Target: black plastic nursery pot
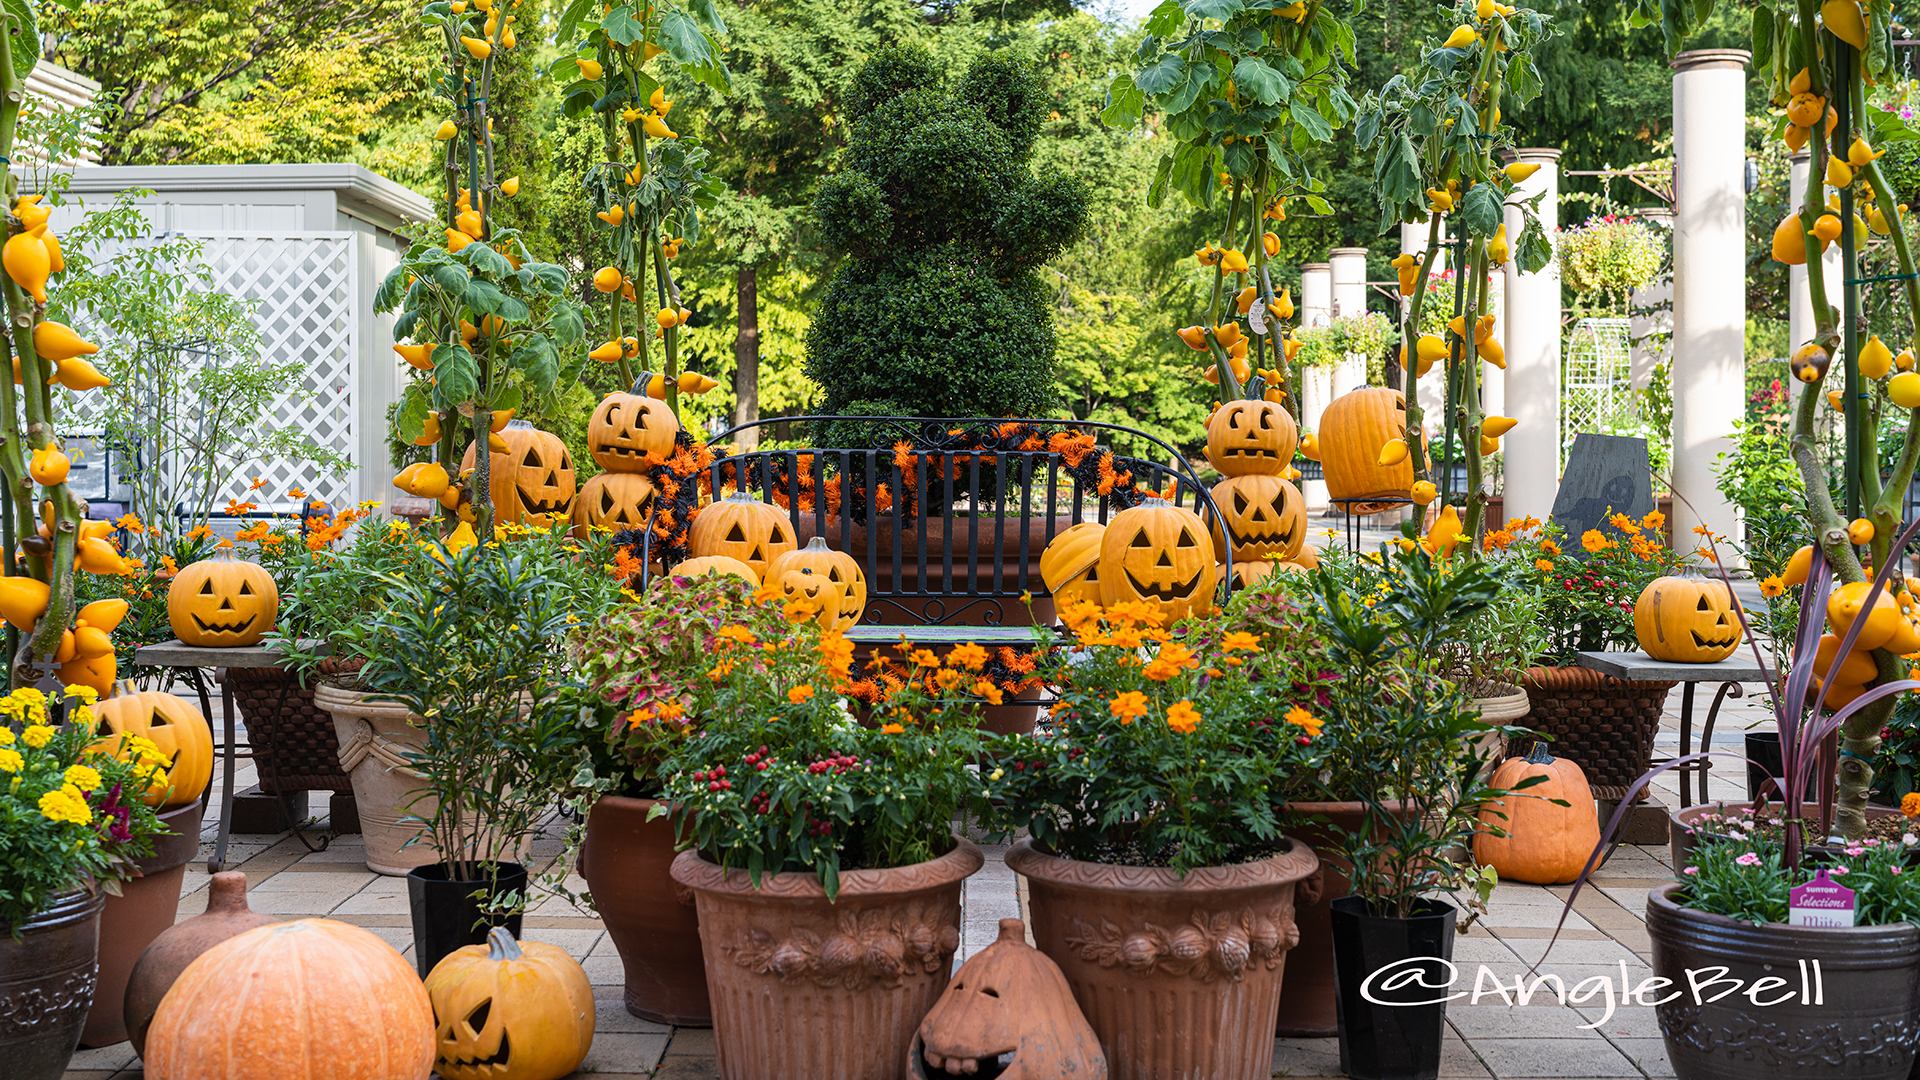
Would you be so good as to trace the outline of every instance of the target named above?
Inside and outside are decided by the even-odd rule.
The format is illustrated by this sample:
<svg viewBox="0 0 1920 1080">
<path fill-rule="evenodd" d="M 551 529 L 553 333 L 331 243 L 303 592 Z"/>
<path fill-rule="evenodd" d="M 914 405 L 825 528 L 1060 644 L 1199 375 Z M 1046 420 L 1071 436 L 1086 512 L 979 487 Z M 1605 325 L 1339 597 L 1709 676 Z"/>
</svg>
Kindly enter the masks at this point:
<svg viewBox="0 0 1920 1080">
<path fill-rule="evenodd" d="M 1424 900 L 1412 918 L 1402 919 L 1371 914 L 1368 901 L 1355 895 L 1331 901 L 1331 922 L 1342 1071 L 1355 1080 L 1436 1080 L 1439 1072 L 1446 998 L 1449 991 L 1456 910 L 1444 901 Z"/>
<path fill-rule="evenodd" d="M 1778 732 L 1750 732 L 1745 735 L 1745 755 L 1749 760 L 1746 766 L 1747 782 L 1747 792 L 1749 800 L 1759 800 L 1760 789 L 1770 778 L 1781 776 L 1782 770 L 1780 741 Z M 1769 792 L 1769 798 L 1777 800 L 1782 797 L 1777 789 Z"/>
<path fill-rule="evenodd" d="M 522 915 L 517 913 L 502 918 L 485 914 L 483 901 L 490 891 L 502 894 L 526 889 L 529 874 L 523 864 L 499 863 L 497 879 L 483 872 L 476 881 L 451 880 L 447 863 L 437 863 L 414 868 L 407 875 L 417 969 L 424 978 L 443 957 L 466 945 L 485 944 L 489 929 L 503 925 L 518 939 L 522 931 Z"/>
</svg>

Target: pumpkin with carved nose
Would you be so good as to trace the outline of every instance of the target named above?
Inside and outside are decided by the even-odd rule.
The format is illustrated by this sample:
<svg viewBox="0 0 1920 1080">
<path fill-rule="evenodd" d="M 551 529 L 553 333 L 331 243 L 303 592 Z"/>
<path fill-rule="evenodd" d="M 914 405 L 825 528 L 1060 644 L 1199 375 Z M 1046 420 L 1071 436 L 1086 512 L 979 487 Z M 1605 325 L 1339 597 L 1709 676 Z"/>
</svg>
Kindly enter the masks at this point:
<svg viewBox="0 0 1920 1080">
<path fill-rule="evenodd" d="M 1083 1015 L 1061 970 L 1050 958 L 1027 944 L 1021 919 L 1001 919 L 998 940 L 962 964 L 917 1031 L 909 1052 L 907 1076 L 912 1080 L 925 1080 L 956 1075 L 994 1077 L 1000 1080 L 1106 1080 L 1107 1063 L 1097 1037 Z"/>
<path fill-rule="evenodd" d="M 816 619 L 823 629 L 839 629 L 857 624 L 866 606 L 867 587 L 858 562 L 848 554 L 831 549 L 823 538 L 816 536 L 803 548 L 782 554 L 769 564 L 764 581 L 779 585 L 787 600 L 803 600 L 819 609 Z"/>
<path fill-rule="evenodd" d="M 1080 522 L 1054 537 L 1043 550 L 1040 561 L 1041 576 L 1059 609 L 1084 601 L 1101 603 L 1098 567 L 1106 525 L 1096 522 Z"/>
<path fill-rule="evenodd" d="M 595 1026 L 593 989 L 580 965 L 561 947 L 538 942 L 517 942 L 506 928 L 491 929 L 486 945 L 468 945 L 444 957 L 424 979 L 436 1021 L 435 1070 L 443 1080 L 555 1080 L 574 1072 L 591 1048 Z"/>
<path fill-rule="evenodd" d="M 271 573 L 259 565 L 236 559 L 230 546 L 223 546 L 207 559 L 187 565 L 176 573 L 168 587 L 167 610 L 170 627 L 181 643 L 201 647 L 240 647 L 258 644 L 273 625 L 278 611 L 278 591 Z"/>
<path fill-rule="evenodd" d="M 616 531 L 644 527 L 651 519 L 655 490 L 649 477 L 635 473 L 602 472 L 588 479 L 575 497 L 572 513 L 572 519 L 577 535 L 584 535 L 589 528 L 602 527 Z"/>
<path fill-rule="evenodd" d="M 587 432 L 587 446 L 594 461 L 607 471 L 636 473 L 645 470 L 645 458 L 649 453 L 665 458 L 672 456 L 680 424 L 667 402 L 646 395 L 642 386 L 632 392 L 607 394 L 589 417 Z"/>
<path fill-rule="evenodd" d="M 199 710 L 184 700 L 166 691 L 124 692 L 92 706 L 98 726 L 98 738 L 89 749 L 125 760 L 132 760 L 124 742 L 129 735 L 145 738 L 167 759 L 163 768 L 151 774 L 148 790 L 141 796 L 148 805 L 161 808 L 185 805 L 198 799 L 211 781 L 214 755 L 211 727 Z"/>
<path fill-rule="evenodd" d="M 1297 427 L 1292 417 L 1281 404 L 1263 400 L 1236 400 L 1225 403 L 1208 418 L 1206 456 L 1222 475 L 1280 474 L 1289 468 L 1297 445 Z"/>
<path fill-rule="evenodd" d="M 1103 605 L 1109 606 L 1122 601 L 1144 601 L 1158 606 L 1165 626 L 1190 616 L 1211 611 L 1217 570 L 1206 524 L 1193 512 L 1152 497 L 1140 504 L 1114 515 L 1103 536 L 1099 573 Z"/>
<path fill-rule="evenodd" d="M 785 512 L 738 490 L 726 499 L 714 502 L 698 512 L 689 528 L 688 545 L 693 556 L 723 555 L 746 563 L 765 581 L 771 581 L 767 568 L 775 558 L 796 549 L 793 528 Z"/>
<path fill-rule="evenodd" d="M 576 492 L 576 480 L 569 450 L 557 435 L 537 429 L 525 421 L 511 420 L 499 434 L 507 451 L 490 453 L 488 486 L 496 523 L 527 523 L 543 527 L 557 519 L 569 517 Z M 475 467 L 475 448 L 470 444 L 461 460 L 460 473 Z"/>
<path fill-rule="evenodd" d="M 1212 532 L 1217 560 L 1229 561 L 1228 538 L 1232 540 L 1231 561 L 1238 563 L 1263 561 L 1271 557 L 1290 559 L 1297 555 L 1305 543 L 1306 521 L 1304 498 L 1292 483 L 1273 474 L 1253 474 L 1230 477 L 1214 487 L 1211 494 L 1215 507 L 1225 520 L 1225 534 L 1216 520 Z"/>
<path fill-rule="evenodd" d="M 1656 579 L 1643 590 L 1633 607 L 1636 638 L 1644 651 L 1654 659 L 1682 663 L 1710 663 L 1725 659 L 1735 652 L 1743 637 L 1733 595 L 1725 582 L 1694 574 Z"/>
</svg>

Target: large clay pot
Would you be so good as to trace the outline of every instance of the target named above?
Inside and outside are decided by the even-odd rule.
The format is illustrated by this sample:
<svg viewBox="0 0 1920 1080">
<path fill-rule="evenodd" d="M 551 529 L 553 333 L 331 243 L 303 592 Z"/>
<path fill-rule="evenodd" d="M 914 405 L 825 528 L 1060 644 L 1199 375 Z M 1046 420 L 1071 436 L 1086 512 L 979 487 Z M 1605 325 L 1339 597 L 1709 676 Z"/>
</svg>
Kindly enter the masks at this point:
<svg viewBox="0 0 1920 1080">
<path fill-rule="evenodd" d="M 1364 820 L 1365 804 L 1358 802 L 1301 802 L 1288 804 L 1288 811 L 1312 816 L 1306 823 L 1288 829 L 1290 835 L 1312 848 L 1321 861 L 1317 888 L 1299 890 L 1295 899 L 1295 920 L 1299 933 L 1298 943 L 1288 954 L 1277 1019 L 1277 1034 L 1292 1037 L 1332 1038 L 1338 1032 L 1330 901 L 1349 894 L 1348 862 L 1330 851 L 1337 829 L 1356 830 Z"/>
<path fill-rule="evenodd" d="M 186 866 L 199 852 L 203 803 L 198 800 L 158 815 L 165 831 L 156 835 L 153 854 L 138 861 L 138 875 L 123 884 L 121 896 L 108 896 L 102 913 L 98 953 L 99 968 L 95 994 L 81 1038 L 82 1046 L 97 1047 L 119 1043 L 129 1036 L 124 1021 L 123 1001 L 130 975 L 143 952 L 161 933 L 175 924 Z"/>
<path fill-rule="evenodd" d="M 1112 1080 L 1264 1080 L 1271 1074 L 1273 1045 L 1286 953 L 1301 939 L 1294 917 L 1296 884 L 1314 877 L 1320 861 L 1305 844 L 1294 840 L 1283 854 L 1253 862 L 1195 869 L 1183 878 L 1169 869 L 1080 862 L 1043 853 L 1023 838 L 1008 851 L 1006 864 L 1029 880 L 1034 941 L 1064 971 L 1076 999 L 1106 1051 Z"/>
<path fill-rule="evenodd" d="M 839 896 L 830 902 L 813 872 L 763 874 L 758 890 L 744 869 L 725 870 L 693 851 L 680 853 L 672 865 L 672 877 L 695 893 L 712 1004 L 719 1074 L 722 1080 L 902 1080 L 915 1029 L 947 985 L 958 940 L 962 882 L 985 863 L 978 846 L 957 837 L 954 849 L 936 860 L 904 867 L 854 870 L 841 874 Z"/>
<path fill-rule="evenodd" d="M 670 871 L 676 855 L 672 825 L 666 817 L 646 820 L 656 800 L 607 795 L 600 798 L 590 810 L 578 867 L 624 967 L 625 978 L 624 1003 L 628 1012 L 643 1019 L 677 1026 L 710 1027 L 713 1019 L 693 897 L 675 885 Z"/>
<path fill-rule="evenodd" d="M 0 1060 L 6 1080 L 60 1080 L 76 1048 L 94 994 L 99 921 L 105 898 L 99 892 L 77 890 L 58 895 L 20 927 L 0 925 Z"/>
<path fill-rule="evenodd" d="M 247 877 L 242 871 L 224 871 L 211 876 L 206 911 L 174 925 L 156 937 L 139 956 L 127 984 L 123 1002 L 123 1020 L 127 1036 L 137 1053 L 144 1054 L 147 1029 L 163 997 L 186 966 L 213 946 L 256 927 L 282 921 L 271 916 L 251 911 L 246 902 Z"/>
<path fill-rule="evenodd" d="M 397 703 L 370 700 L 373 694 L 323 683 L 314 690 L 314 703 L 332 715 L 339 744 L 340 765 L 351 779 L 366 850 L 366 866 L 380 875 L 403 876 L 415 867 L 440 861 L 419 820 L 433 814 L 433 800 L 419 796 L 424 784 L 420 774 L 408 766 L 407 752 L 422 747 L 424 736 L 405 707 Z"/>
<path fill-rule="evenodd" d="M 1681 906 L 1685 886 L 1671 882 L 1649 892 L 1646 912 L 1653 976 L 1672 980 L 1671 989 L 1652 999 L 1671 1065 L 1680 1080 L 1786 1080 L 1816 1076 L 1857 1080 L 1905 1080 L 1914 1065 L 1916 1036 L 1920 1036 L 1920 926 L 1909 923 L 1847 928 L 1790 927 L 1782 924 L 1755 925 Z M 1699 1000 L 1687 990 L 1689 974 L 1740 981 L 1741 991 L 1713 997 L 1735 983 L 1703 988 Z M 1820 1003 L 1800 991 L 1814 960 L 1819 962 Z"/>
</svg>

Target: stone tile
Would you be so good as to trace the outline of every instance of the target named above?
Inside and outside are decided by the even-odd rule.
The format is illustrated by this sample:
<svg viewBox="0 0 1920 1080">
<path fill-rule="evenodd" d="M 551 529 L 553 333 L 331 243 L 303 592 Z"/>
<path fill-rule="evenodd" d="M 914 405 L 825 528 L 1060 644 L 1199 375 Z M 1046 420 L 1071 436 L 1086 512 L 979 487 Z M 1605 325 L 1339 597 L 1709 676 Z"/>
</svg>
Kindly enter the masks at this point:
<svg viewBox="0 0 1920 1080">
<path fill-rule="evenodd" d="M 1296 1039 L 1283 1038 L 1275 1040 L 1272 1073 L 1274 1077 L 1311 1077 L 1316 1078 L 1341 1076 L 1338 1040 L 1334 1038 L 1318 1039 Z"/>
<path fill-rule="evenodd" d="M 1562 924 L 1562 906 L 1558 903 L 1551 905 L 1542 904 L 1514 905 L 1495 908 L 1479 921 L 1496 930 L 1503 927 L 1525 927 L 1550 929 L 1557 926 L 1573 929 L 1589 930 L 1593 927 L 1582 917 L 1576 913 L 1567 913 Z"/>
<path fill-rule="evenodd" d="M 313 916 L 329 914 L 368 884 L 364 879 L 345 875 L 296 874 L 284 875 L 277 874 L 249 888 L 248 902 L 252 910 L 274 915 Z M 406 911 L 404 902 L 399 909 L 400 914 Z"/>
<path fill-rule="evenodd" d="M 1518 960 L 1516 953 L 1503 941 L 1491 936 L 1469 935 L 1455 939 L 1453 946 L 1453 961 L 1460 965 Z"/>
<path fill-rule="evenodd" d="M 683 1057 L 713 1057 L 716 1053 L 713 1032 L 709 1029 L 675 1028 L 666 1052 L 669 1059 Z"/>
<path fill-rule="evenodd" d="M 523 927 L 523 939 L 555 945 L 563 949 L 576 959 L 582 959 L 592 954 L 604 935 L 603 931 L 592 929 L 556 929 Z"/>
<path fill-rule="evenodd" d="M 1493 1075 L 1500 1078 L 1571 1078 L 1575 1080 L 1604 1080 L 1617 1077 L 1641 1077 L 1641 1072 L 1622 1052 L 1606 1041 L 1589 1035 L 1585 1038 L 1491 1038 L 1474 1040 L 1471 1045 Z"/>
<path fill-rule="evenodd" d="M 126 1074 L 108 1070 L 83 1070 L 69 1069 L 63 1076 L 63 1080 L 123 1080 Z M 137 1079 L 141 1075 L 137 1072 L 132 1075 Z"/>
<path fill-rule="evenodd" d="M 1438 1080 L 1489 1080 L 1491 1074 L 1469 1045 L 1449 1033 L 1443 1040 Z"/>
<path fill-rule="evenodd" d="M 1630 1005 L 1618 1005 L 1608 1019 L 1593 1030 L 1616 1042 L 1626 1039 L 1652 1040 L 1657 1041 L 1662 1038 L 1655 1010 L 1652 1006 Z M 1604 1004 L 1597 1001 L 1573 1007 L 1586 1018 L 1585 1023 L 1593 1023 L 1607 1014 Z M 1652 994 L 1649 998 L 1657 998 L 1659 994 Z"/>
<path fill-rule="evenodd" d="M 1607 896 L 1627 911 L 1644 916 L 1647 893 L 1650 889 L 1666 883 L 1664 880 L 1647 886 L 1618 886 L 1608 885 L 1600 886 Z"/>
<path fill-rule="evenodd" d="M 333 912 L 337 915 L 378 915 L 410 914 L 410 902 L 407 878 L 376 877 L 369 881 L 363 879 L 363 886 L 344 900 Z M 296 875 L 290 871 L 284 876 L 298 887 L 310 873 Z"/>
<path fill-rule="evenodd" d="M 650 1072 L 658 1066 L 668 1043 L 670 1035 L 658 1033 L 629 1033 L 596 1031 L 592 1046 L 579 1071 L 592 1074 Z"/>
<path fill-rule="evenodd" d="M 1642 1069 L 1647 1077 L 1658 1080 L 1675 1076 L 1664 1041 L 1658 1038 L 1650 1039 L 1617 1039 L 1613 1042 L 1626 1056 Z"/>
<path fill-rule="evenodd" d="M 718 1080 L 717 1059 L 709 1057 L 669 1057 L 663 1061 L 659 1070 L 652 1074 L 651 1080 Z M 602 1080 L 596 1077 L 591 1080 Z"/>
<path fill-rule="evenodd" d="M 582 965 L 592 985 L 624 985 L 625 978 L 624 969 L 617 955 L 593 955 L 583 960 Z"/>
<path fill-rule="evenodd" d="M 1547 904 L 1560 905 L 1564 898 L 1555 895 L 1546 887 L 1524 883 L 1515 882 L 1503 879 L 1491 894 L 1490 907 L 1494 910 L 1500 910 L 1503 906 L 1514 905 L 1530 906 Z"/>
<path fill-rule="evenodd" d="M 1563 938 L 1557 941 L 1546 939 L 1513 939 L 1505 943 L 1519 959 L 1530 963 L 1540 961 L 1544 955 L 1546 967 L 1555 967 L 1570 964 L 1610 964 L 1626 959 L 1630 968 L 1640 966 L 1638 959 L 1633 955 L 1630 948 L 1615 941 L 1576 940 Z"/>
<path fill-rule="evenodd" d="M 329 916 L 338 920 L 369 929 L 384 928 L 405 928 L 410 930 L 412 925 L 410 912 L 402 914 L 336 915 Z"/>
<path fill-rule="evenodd" d="M 1558 928 L 1547 926 L 1543 927 L 1497 927 L 1493 929 L 1494 936 L 1504 940 L 1542 939 L 1607 941 L 1612 939 L 1611 935 L 1599 929 Z"/>
<path fill-rule="evenodd" d="M 137 1061 L 137 1056 L 130 1042 L 123 1041 L 103 1047 L 77 1050 L 69 1062 L 69 1071 L 99 1071 L 112 1072 L 126 1067 Z"/>
<path fill-rule="evenodd" d="M 1573 1009 L 1560 1006 L 1550 992 L 1533 997 L 1531 1005 L 1508 1007 L 1496 996 L 1486 997 L 1480 1005 L 1473 1005 L 1465 998 L 1449 1003 L 1446 1018 L 1452 1030 L 1471 1045 L 1488 1038 L 1566 1039 L 1583 1036 L 1576 1028 L 1589 1021 Z"/>
<path fill-rule="evenodd" d="M 596 1038 L 600 1032 L 666 1035 L 672 1031 L 671 1027 L 632 1015 L 625 1009 L 623 989 L 619 986 L 596 988 L 597 992 L 611 990 L 611 996 L 596 996 Z"/>
</svg>

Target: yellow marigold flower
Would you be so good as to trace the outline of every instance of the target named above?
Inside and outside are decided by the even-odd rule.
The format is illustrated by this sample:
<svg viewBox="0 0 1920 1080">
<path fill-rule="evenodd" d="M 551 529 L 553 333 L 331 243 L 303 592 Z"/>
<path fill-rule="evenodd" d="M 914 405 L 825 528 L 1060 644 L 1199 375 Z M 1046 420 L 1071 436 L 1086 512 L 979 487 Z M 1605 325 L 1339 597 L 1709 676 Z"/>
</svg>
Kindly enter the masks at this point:
<svg viewBox="0 0 1920 1080">
<path fill-rule="evenodd" d="M 1535 560 L 1534 564 L 1539 571 L 1546 572 L 1552 572 L 1554 568 L 1554 562 L 1549 559 L 1542 558 Z"/>
<path fill-rule="evenodd" d="M 57 822 L 68 822 L 79 825 L 87 825 L 93 821 L 93 813 L 81 792 L 69 785 L 43 794 L 38 801 L 38 808 L 44 817 Z"/>
<path fill-rule="evenodd" d="M 1598 552 L 1611 546 L 1611 541 L 1597 529 L 1589 529 L 1583 533 L 1581 540 L 1583 548 L 1589 552 Z"/>
<path fill-rule="evenodd" d="M 34 725 L 26 728 L 21 737 L 27 746 L 36 749 L 44 748 L 51 740 L 54 734 L 54 728 L 42 725 Z"/>
<path fill-rule="evenodd" d="M 1221 651 L 1229 653 L 1240 651 L 1255 652 L 1259 651 L 1259 638 L 1250 632 L 1236 631 L 1226 634 L 1221 643 Z"/>
<path fill-rule="evenodd" d="M 100 787 L 102 781 L 98 772 L 91 767 L 76 764 L 68 768 L 63 775 L 64 783 L 72 786 L 83 792 L 90 792 Z"/>
<path fill-rule="evenodd" d="M 1759 589 L 1763 596 L 1769 598 L 1779 597 L 1785 593 L 1786 587 L 1779 575 L 1771 575 L 1759 581 Z"/>
<path fill-rule="evenodd" d="M 0 747 L 11 746 L 15 741 L 16 737 L 10 727 L 4 725 L 0 725 Z"/>
<path fill-rule="evenodd" d="M 807 684 L 803 684 L 790 688 L 787 693 L 787 699 L 794 704 L 801 704 L 811 699 L 814 695 L 814 690 L 812 686 Z"/>
<path fill-rule="evenodd" d="M 1901 807 L 1901 812 L 1909 818 L 1920 817 L 1920 792 L 1910 792 L 1902 798 Z"/>
<path fill-rule="evenodd" d="M 1287 723 L 1304 728 L 1310 737 L 1317 737 L 1321 732 L 1325 722 L 1312 716 L 1309 712 L 1299 705 L 1292 706 L 1284 717 Z"/>
<path fill-rule="evenodd" d="M 1144 693 L 1137 691 L 1128 691 L 1120 694 L 1110 702 L 1110 712 L 1119 719 L 1123 726 L 1130 724 L 1133 720 L 1145 717 L 1150 710 Z"/>
<path fill-rule="evenodd" d="M 900 734 L 904 733 L 905 729 L 904 725 L 897 723 L 887 723 L 882 725 L 880 729 L 883 733 L 890 734 Z"/>
<path fill-rule="evenodd" d="M 99 699 L 99 693 L 94 687 L 76 684 L 68 684 L 63 689 L 63 697 L 69 699 L 78 699 L 89 704 Z"/>
<path fill-rule="evenodd" d="M 24 764 L 22 755 L 16 750 L 6 747 L 0 747 L 0 773 L 14 774 L 19 772 Z"/>
<path fill-rule="evenodd" d="M 1167 724 L 1170 729 L 1181 734 L 1191 734 L 1198 726 L 1202 718 L 1190 701 L 1183 700 L 1174 704 L 1168 709 Z"/>
<path fill-rule="evenodd" d="M 971 671 L 978 671 L 985 665 L 988 659 L 987 650 L 975 643 L 969 642 L 956 647 L 949 653 L 948 662 L 953 665 Z"/>
</svg>

